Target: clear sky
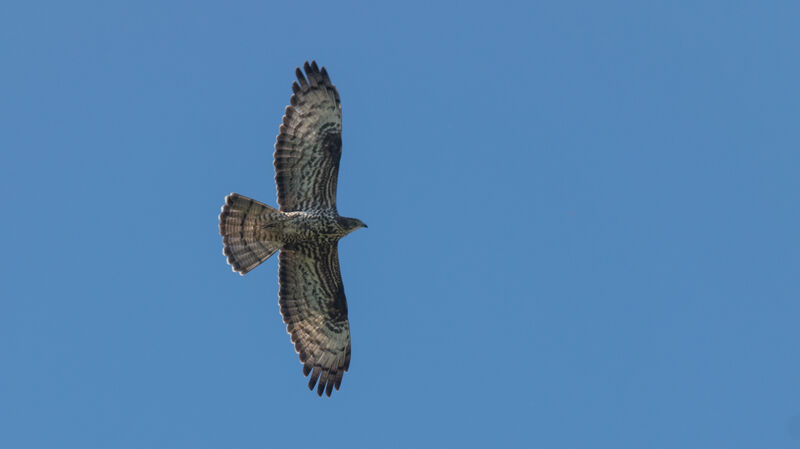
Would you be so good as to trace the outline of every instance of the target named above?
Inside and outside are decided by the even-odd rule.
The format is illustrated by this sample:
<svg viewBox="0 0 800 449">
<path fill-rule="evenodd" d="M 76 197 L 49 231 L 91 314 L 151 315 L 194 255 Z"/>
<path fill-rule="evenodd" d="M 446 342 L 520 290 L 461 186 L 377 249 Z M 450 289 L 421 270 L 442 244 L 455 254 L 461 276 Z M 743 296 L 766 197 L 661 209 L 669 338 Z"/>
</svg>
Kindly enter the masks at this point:
<svg viewBox="0 0 800 449">
<path fill-rule="evenodd" d="M 702 448 L 800 448 L 800 177 L 800 7 L 797 2 L 434 2 L 29 2 L 4 3 L 0 24 L 0 183 L 3 200 L 0 299 L 0 448 L 177 448 L 377 447 Z M 353 335 L 352 363 L 339 392 L 322 399 L 309 392 L 277 307 L 277 258 L 242 278 L 226 265 L 216 220 L 225 195 L 234 191 L 275 205 L 272 149 L 297 66 L 310 58 L 326 66 L 343 99 L 344 126 L 338 210 L 370 225 L 341 241 L 340 255 Z"/>
</svg>

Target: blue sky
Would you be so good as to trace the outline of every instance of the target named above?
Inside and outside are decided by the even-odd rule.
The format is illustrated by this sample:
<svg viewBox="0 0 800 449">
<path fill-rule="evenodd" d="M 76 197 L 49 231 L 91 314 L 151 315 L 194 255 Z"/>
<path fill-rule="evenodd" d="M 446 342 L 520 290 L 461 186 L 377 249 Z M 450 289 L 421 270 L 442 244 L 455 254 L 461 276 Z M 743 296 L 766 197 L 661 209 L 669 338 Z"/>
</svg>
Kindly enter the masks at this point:
<svg viewBox="0 0 800 449">
<path fill-rule="evenodd" d="M 5 5 L 0 21 L 0 183 L 5 203 L 0 229 L 6 238 L 0 266 L 0 446 L 6 448 L 221 448 L 308 447 L 800 448 L 800 284 L 800 180 L 799 5 L 795 2 L 361 2 L 77 2 L 21 2 Z M 370 225 L 342 240 L 340 254 L 353 334 L 353 361 L 339 392 L 323 400 L 309 392 L 278 311 L 276 258 L 244 277 L 232 273 L 222 254 L 216 219 L 225 194 L 235 191 L 275 205 L 272 150 L 296 67 L 310 58 L 326 66 L 343 99 L 344 127 L 338 210 Z"/>
</svg>

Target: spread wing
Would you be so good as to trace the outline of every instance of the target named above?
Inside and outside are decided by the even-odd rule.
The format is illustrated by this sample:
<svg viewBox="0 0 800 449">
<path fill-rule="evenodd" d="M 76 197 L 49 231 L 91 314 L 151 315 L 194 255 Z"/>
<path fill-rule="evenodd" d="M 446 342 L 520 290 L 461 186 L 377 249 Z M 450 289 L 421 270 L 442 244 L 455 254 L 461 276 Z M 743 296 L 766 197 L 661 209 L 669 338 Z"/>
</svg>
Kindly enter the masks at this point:
<svg viewBox="0 0 800 449">
<path fill-rule="evenodd" d="M 341 154 L 341 108 L 339 96 L 324 67 L 320 70 L 315 62 L 305 62 L 305 78 L 300 68 L 295 69 L 298 81 L 292 84 L 293 94 L 285 112 L 275 146 L 274 161 L 279 206 L 281 211 L 316 210 L 325 209 L 336 210 L 336 195 L 338 171 Z"/>
<path fill-rule="evenodd" d="M 317 393 L 321 396 L 323 391 L 330 397 L 333 388 L 339 389 L 344 372 L 348 370 L 351 353 L 350 334 L 346 300 L 339 267 L 337 243 L 319 243 L 321 244 L 295 245 L 282 249 L 279 256 L 280 310 L 303 367 L 304 376 L 311 374 L 308 386 L 312 391 L 318 382 Z"/>
</svg>

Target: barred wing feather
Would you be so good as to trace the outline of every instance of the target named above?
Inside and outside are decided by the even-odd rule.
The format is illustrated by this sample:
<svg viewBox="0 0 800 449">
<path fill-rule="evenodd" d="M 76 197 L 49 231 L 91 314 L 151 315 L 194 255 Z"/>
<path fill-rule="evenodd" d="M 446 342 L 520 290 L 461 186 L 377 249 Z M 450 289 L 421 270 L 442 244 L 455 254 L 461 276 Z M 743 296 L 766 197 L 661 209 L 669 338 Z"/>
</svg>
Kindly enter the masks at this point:
<svg viewBox="0 0 800 449">
<path fill-rule="evenodd" d="M 348 370 L 351 354 L 350 333 L 345 295 L 338 260 L 337 243 L 320 243 L 318 244 L 295 245 L 283 249 L 279 254 L 280 310 L 303 367 L 304 376 L 310 374 L 309 389 L 313 390 L 316 383 L 318 396 L 324 393 L 330 396 L 333 388 L 339 389 L 344 372 Z"/>
<path fill-rule="evenodd" d="M 341 131 L 342 127 L 340 98 L 325 69 L 320 70 L 315 61 L 304 64 L 305 74 L 298 68 L 296 74 L 298 81 L 293 83 L 293 94 L 286 109 L 275 146 L 274 161 L 279 206 L 281 211 L 336 210 L 336 195 L 338 171 L 341 154 Z"/>
</svg>

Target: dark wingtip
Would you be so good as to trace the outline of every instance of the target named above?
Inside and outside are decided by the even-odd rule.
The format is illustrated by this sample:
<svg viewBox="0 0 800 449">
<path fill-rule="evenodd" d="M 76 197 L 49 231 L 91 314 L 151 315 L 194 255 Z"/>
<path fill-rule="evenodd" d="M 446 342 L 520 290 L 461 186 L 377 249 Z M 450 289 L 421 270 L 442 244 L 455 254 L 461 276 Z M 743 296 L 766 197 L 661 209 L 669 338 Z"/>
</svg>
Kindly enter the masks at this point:
<svg viewBox="0 0 800 449">
<path fill-rule="evenodd" d="M 317 86 L 320 79 L 318 75 L 318 71 L 314 69 L 315 66 L 310 64 L 307 60 L 304 64 L 304 68 L 306 75 L 308 81 L 310 86 Z"/>
<path fill-rule="evenodd" d="M 301 86 L 304 87 L 308 86 L 308 83 L 299 66 L 296 70 L 295 74 Z"/>
<path fill-rule="evenodd" d="M 314 388 L 321 373 L 321 368 L 319 365 L 315 365 L 310 377 L 308 384 L 309 389 L 313 391 Z"/>
<path fill-rule="evenodd" d="M 325 388 L 325 382 L 321 381 L 318 384 L 317 389 L 317 393 L 320 398 L 324 392 Z"/>
</svg>

